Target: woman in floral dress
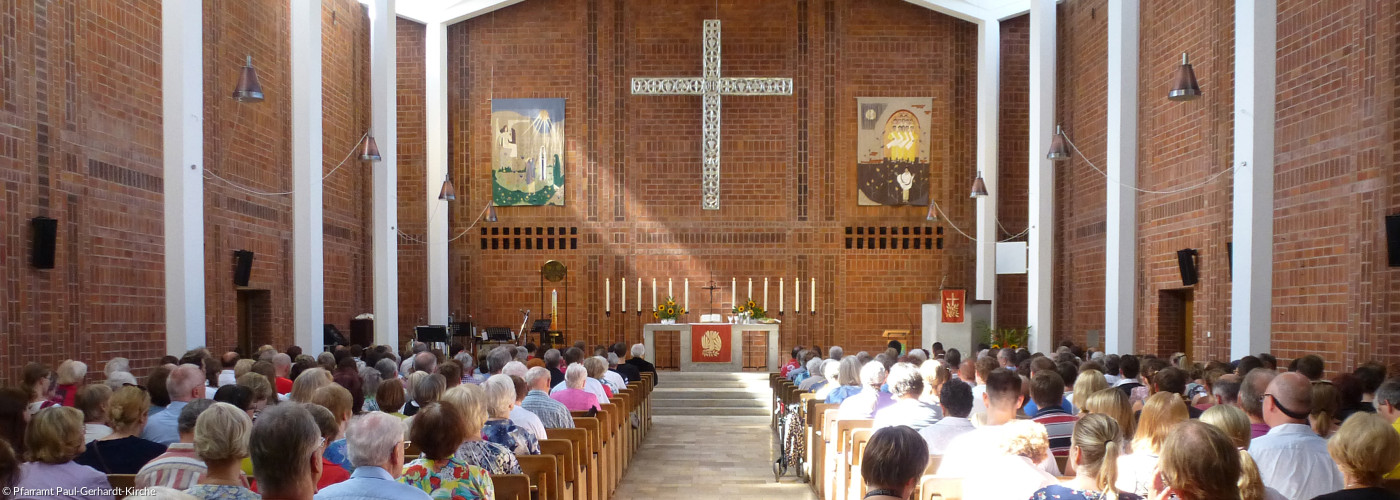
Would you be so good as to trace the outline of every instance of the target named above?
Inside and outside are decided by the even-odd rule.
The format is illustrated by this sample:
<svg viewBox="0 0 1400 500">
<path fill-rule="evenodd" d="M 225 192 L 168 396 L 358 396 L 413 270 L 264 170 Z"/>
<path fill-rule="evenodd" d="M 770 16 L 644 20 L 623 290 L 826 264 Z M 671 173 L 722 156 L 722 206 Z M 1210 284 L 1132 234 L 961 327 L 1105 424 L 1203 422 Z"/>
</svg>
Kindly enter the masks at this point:
<svg viewBox="0 0 1400 500">
<path fill-rule="evenodd" d="M 464 417 L 454 404 L 435 402 L 426 405 L 417 412 L 410 430 L 410 439 L 422 450 L 420 457 L 405 465 L 400 482 L 420 489 L 436 500 L 485 500 L 494 499 L 494 487 L 486 470 L 467 463 L 455 455 L 458 445 L 466 439 L 467 431 Z"/>
</svg>

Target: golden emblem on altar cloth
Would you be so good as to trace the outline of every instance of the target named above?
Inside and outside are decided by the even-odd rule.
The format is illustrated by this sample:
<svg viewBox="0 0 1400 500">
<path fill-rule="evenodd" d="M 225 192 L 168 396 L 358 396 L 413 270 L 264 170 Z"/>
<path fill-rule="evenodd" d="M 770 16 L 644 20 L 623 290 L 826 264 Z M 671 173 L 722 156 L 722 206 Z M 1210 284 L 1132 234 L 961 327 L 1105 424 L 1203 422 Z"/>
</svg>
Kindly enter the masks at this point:
<svg viewBox="0 0 1400 500">
<path fill-rule="evenodd" d="M 703 334 L 701 339 L 702 355 L 705 357 L 715 357 L 720 355 L 722 346 L 722 340 L 720 334 L 714 330 L 709 330 Z"/>
</svg>

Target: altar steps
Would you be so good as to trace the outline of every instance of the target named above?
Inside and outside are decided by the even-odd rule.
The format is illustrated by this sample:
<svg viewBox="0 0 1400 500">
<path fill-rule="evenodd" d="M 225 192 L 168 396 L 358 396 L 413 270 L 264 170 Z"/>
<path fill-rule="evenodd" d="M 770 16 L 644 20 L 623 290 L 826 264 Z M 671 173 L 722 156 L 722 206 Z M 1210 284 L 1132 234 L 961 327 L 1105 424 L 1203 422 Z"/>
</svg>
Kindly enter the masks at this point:
<svg viewBox="0 0 1400 500">
<path fill-rule="evenodd" d="M 659 383 L 653 393 L 653 410 L 655 415 L 678 415 L 687 416 L 702 415 L 725 416 L 769 416 L 771 391 L 768 386 L 768 373 L 732 373 L 668 372 L 659 372 Z"/>
</svg>

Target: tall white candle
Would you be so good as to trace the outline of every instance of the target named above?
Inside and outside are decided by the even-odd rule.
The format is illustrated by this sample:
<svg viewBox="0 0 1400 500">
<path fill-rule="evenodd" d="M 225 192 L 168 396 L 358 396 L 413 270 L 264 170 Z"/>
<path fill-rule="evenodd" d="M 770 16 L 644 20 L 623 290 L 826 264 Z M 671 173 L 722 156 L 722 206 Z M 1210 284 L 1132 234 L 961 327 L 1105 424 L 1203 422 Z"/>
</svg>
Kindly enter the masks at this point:
<svg viewBox="0 0 1400 500">
<path fill-rule="evenodd" d="M 753 279 L 749 277 L 748 282 L 747 293 L 746 300 L 750 300 L 753 296 Z"/>
<path fill-rule="evenodd" d="M 641 306 L 642 304 L 642 280 L 640 277 L 637 279 L 636 298 L 636 311 L 640 313 L 642 310 Z"/>
<path fill-rule="evenodd" d="M 737 298 L 737 278 L 732 278 L 731 283 L 731 302 L 734 308 L 738 306 Z"/>
<path fill-rule="evenodd" d="M 657 281 L 653 277 L 651 285 L 651 299 L 652 307 L 655 308 L 658 304 L 656 299 L 657 285 Z"/>
<path fill-rule="evenodd" d="M 683 310 L 688 312 L 689 288 L 689 283 L 688 278 L 685 278 L 683 286 L 684 288 L 684 295 Z"/>
<path fill-rule="evenodd" d="M 551 319 L 557 322 L 558 320 L 558 294 L 557 289 L 553 289 L 551 295 Z"/>
<path fill-rule="evenodd" d="M 779 291 L 779 311 L 780 313 L 784 311 L 784 303 L 785 295 L 784 297 L 785 289 L 785 279 L 780 278 L 779 281 L 780 288 Z"/>
<path fill-rule="evenodd" d="M 815 301 L 816 291 L 816 282 L 814 276 L 811 280 L 810 291 L 811 295 L 810 300 L 810 308 L 811 312 L 815 313 L 815 307 L 816 299 Z"/>
<path fill-rule="evenodd" d="M 668 291 L 667 295 L 668 299 L 673 299 L 674 297 L 673 289 L 672 285 L 673 281 L 672 278 L 668 278 Z"/>
<path fill-rule="evenodd" d="M 767 304 L 769 289 L 769 278 L 765 277 L 764 280 L 762 307 L 767 311 L 768 307 L 768 302 Z"/>
<path fill-rule="evenodd" d="M 794 308 L 795 312 L 800 313 L 801 308 L 800 305 L 800 299 L 801 295 L 800 290 L 800 278 L 795 278 L 794 282 L 795 284 L 795 303 Z"/>
<path fill-rule="evenodd" d="M 626 292 L 627 290 L 625 277 L 621 283 L 621 289 L 622 293 L 621 298 L 622 307 L 621 311 L 624 313 L 627 312 L 626 306 L 627 304 L 627 300 Z"/>
<path fill-rule="evenodd" d="M 610 301 L 611 303 L 610 294 L 610 278 L 605 278 L 605 312 L 610 312 Z"/>
</svg>

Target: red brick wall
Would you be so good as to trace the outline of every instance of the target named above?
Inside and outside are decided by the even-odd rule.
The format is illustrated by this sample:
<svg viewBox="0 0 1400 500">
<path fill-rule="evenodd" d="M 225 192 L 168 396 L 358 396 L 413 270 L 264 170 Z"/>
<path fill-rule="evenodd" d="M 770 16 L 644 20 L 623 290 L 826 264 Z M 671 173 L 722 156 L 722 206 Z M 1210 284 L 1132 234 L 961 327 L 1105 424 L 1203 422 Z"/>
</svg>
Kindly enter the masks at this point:
<svg viewBox="0 0 1400 500">
<path fill-rule="evenodd" d="M 452 207 L 451 234 L 456 235 L 474 220 L 489 196 L 490 98 L 563 97 L 567 99 L 566 207 L 498 207 L 500 223 L 480 226 L 450 246 L 451 311 L 471 314 L 482 325 L 519 325 L 518 308 L 532 308 L 539 318 L 548 306 L 541 298 L 538 268 L 547 259 L 558 259 L 570 268 L 567 294 L 560 288 L 569 340 L 638 342 L 642 323 L 653 320 L 636 315 L 636 278 L 644 278 L 644 307 L 650 307 L 650 280 L 657 277 L 662 296 L 669 276 L 680 300 L 683 279 L 691 279 L 691 321 L 707 310 L 709 293 L 701 288 L 713 280 L 725 288 L 715 293 L 714 310 L 729 310 L 729 279 L 755 278 L 754 297 L 761 300 L 763 276 L 771 277 L 769 309 L 777 309 L 778 278 L 787 280 L 783 344 L 844 344 L 849 350 L 882 347 L 881 330 L 918 327 L 918 304 L 935 301 L 938 286 L 972 288 L 973 247 L 969 240 L 924 222 L 925 208 L 856 207 L 854 190 L 855 98 L 870 96 L 933 96 L 934 197 L 960 227 L 973 228 L 974 205 L 965 192 L 975 172 L 976 27 L 902 1 L 803 0 L 782 4 L 724 1 L 692 1 L 657 4 L 611 0 L 531 0 L 449 28 L 450 162 L 459 195 Z M 796 87 L 792 97 L 724 97 L 722 211 L 701 211 L 699 187 L 700 102 L 696 97 L 631 96 L 630 77 L 700 75 L 701 20 L 722 19 L 724 76 L 791 76 Z M 577 226 L 577 250 L 482 250 L 482 232 L 508 231 L 511 238 Z M 861 229 L 850 237 L 879 239 L 880 231 L 927 231 L 930 243 L 942 239 L 943 250 L 846 250 L 847 227 Z M 803 309 L 808 311 L 810 278 L 818 280 L 818 313 L 793 314 L 793 278 L 802 277 Z M 613 282 L 613 313 L 603 315 L 603 280 Z M 628 282 L 628 314 L 621 314 L 619 284 Z M 401 115 L 401 129 L 422 119 Z M 421 229 L 404 222 L 405 231 L 421 235 Z"/>
<path fill-rule="evenodd" d="M 1028 129 L 1029 125 L 1029 15 L 1023 15 L 1002 22 L 1000 26 L 1002 36 L 998 136 L 998 221 L 1000 225 L 996 233 L 998 242 L 1023 233 L 1029 223 Z M 1027 326 L 1027 275 L 997 275 L 995 309 L 997 326 L 1003 328 Z M 1027 238 L 1023 235 L 1012 240 L 1025 242 Z"/>
<path fill-rule="evenodd" d="M 426 232 L 425 193 L 426 150 L 425 111 L 426 90 L 425 85 L 425 25 L 399 18 L 396 25 L 397 47 L 397 152 L 398 228 L 403 234 L 423 236 Z M 407 335 L 413 326 L 421 324 L 426 316 L 426 248 L 419 238 L 400 236 L 398 240 L 399 308 L 398 312 L 401 335 Z"/>
<path fill-rule="evenodd" d="M 54 364 L 66 358 L 80 359 L 100 373 L 102 361 L 117 355 L 130 356 L 137 365 L 153 363 L 163 350 L 162 163 L 160 107 L 160 2 L 153 0 L 98 2 L 56 2 L 37 0 L 8 0 L 0 4 L 0 187 L 3 191 L 0 219 L 4 229 L 0 242 L 0 367 L 0 378 L 15 381 L 25 362 L 38 361 Z M 33 241 L 29 220 L 40 215 L 59 220 L 54 270 L 38 270 L 29 265 Z"/>
</svg>

